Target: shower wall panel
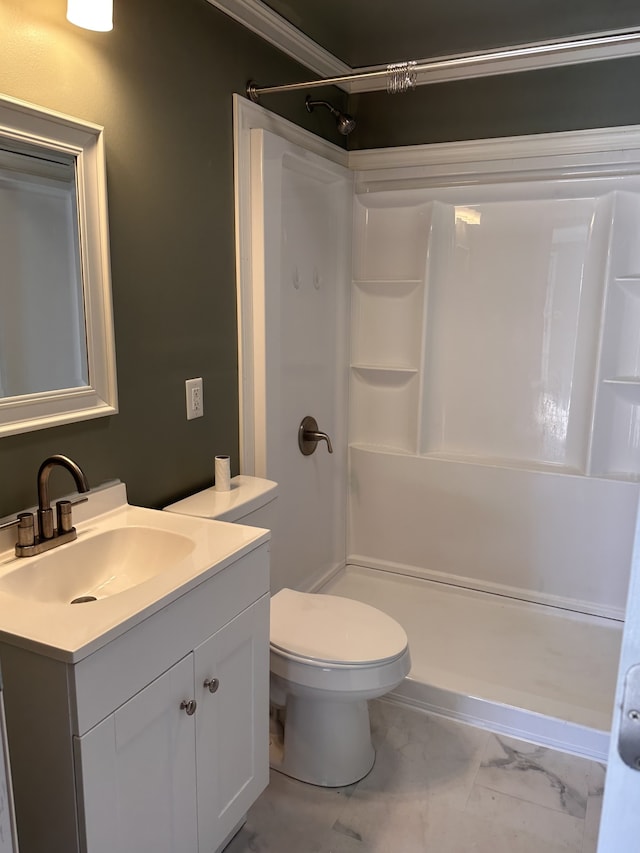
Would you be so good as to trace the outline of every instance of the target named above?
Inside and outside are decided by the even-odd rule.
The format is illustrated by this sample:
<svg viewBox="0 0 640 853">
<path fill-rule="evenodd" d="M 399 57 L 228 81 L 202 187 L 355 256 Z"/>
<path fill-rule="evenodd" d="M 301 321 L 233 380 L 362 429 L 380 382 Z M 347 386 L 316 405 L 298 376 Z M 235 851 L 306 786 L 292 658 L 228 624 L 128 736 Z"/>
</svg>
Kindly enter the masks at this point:
<svg viewBox="0 0 640 853">
<path fill-rule="evenodd" d="M 275 480 L 280 485 L 271 550 L 271 590 L 304 586 L 344 564 L 346 525 L 346 400 L 347 396 L 348 272 L 350 268 L 352 181 L 349 171 L 266 131 L 253 130 L 252 145 L 256 176 L 254 216 L 259 217 L 255 233 L 264 234 L 263 252 L 253 260 L 264 273 L 265 286 L 256 288 L 253 309 L 254 328 L 265 349 L 258 365 L 264 372 L 264 394 L 256 395 L 255 474 Z M 320 430 L 326 431 L 333 442 L 333 454 L 322 441 L 311 456 L 301 455 L 297 434 L 302 420 L 309 415 L 316 418 Z"/>
<path fill-rule="evenodd" d="M 625 602 L 633 530 L 637 507 L 637 486 L 633 483 L 411 455 L 392 453 L 370 448 L 351 447 L 349 563 L 382 569 L 620 619 Z"/>
<path fill-rule="evenodd" d="M 350 409 L 351 477 L 349 559 L 596 613 L 621 616 L 625 599 L 640 462 L 640 322 L 640 184 L 637 178 L 602 177 L 566 180 L 465 181 L 465 185 L 382 190 L 357 195 L 354 223 Z"/>
</svg>

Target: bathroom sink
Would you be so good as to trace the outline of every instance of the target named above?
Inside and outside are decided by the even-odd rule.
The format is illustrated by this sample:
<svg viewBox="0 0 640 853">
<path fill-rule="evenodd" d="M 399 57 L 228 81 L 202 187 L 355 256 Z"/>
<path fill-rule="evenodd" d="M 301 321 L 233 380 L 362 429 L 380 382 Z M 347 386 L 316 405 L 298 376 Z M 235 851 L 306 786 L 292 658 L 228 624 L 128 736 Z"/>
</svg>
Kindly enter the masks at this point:
<svg viewBox="0 0 640 853">
<path fill-rule="evenodd" d="M 267 542 L 269 531 L 242 525 L 203 519 L 131 505 L 127 502 L 126 487 L 117 481 L 89 491 L 86 502 L 74 507 L 73 520 L 78 538 L 38 555 L 19 558 L 15 552 L 16 530 L 0 528 L 0 641 L 34 651 L 67 663 L 78 663 L 216 574 L 236 564 L 238 559 Z M 182 636 L 189 626 L 177 625 L 171 628 Z"/>
<path fill-rule="evenodd" d="M 38 557 L 22 560 L 17 568 L 0 578 L 0 591 L 26 599 L 56 603 L 82 603 L 97 600 L 120 593 L 172 568 L 195 548 L 192 540 L 178 533 L 146 527 L 122 527 L 99 533 Z"/>
</svg>

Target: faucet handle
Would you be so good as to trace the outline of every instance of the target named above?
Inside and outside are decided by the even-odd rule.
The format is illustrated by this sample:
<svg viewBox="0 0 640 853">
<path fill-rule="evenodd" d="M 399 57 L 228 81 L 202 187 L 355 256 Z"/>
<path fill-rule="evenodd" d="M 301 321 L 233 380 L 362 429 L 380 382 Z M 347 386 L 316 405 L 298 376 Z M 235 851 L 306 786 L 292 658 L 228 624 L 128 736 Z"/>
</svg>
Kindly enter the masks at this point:
<svg viewBox="0 0 640 853">
<path fill-rule="evenodd" d="M 17 546 L 33 545 L 35 540 L 34 515 L 30 512 L 22 512 L 17 515 L 16 519 L 4 523 L 0 525 L 0 530 L 15 526 L 18 528 L 18 537 Z"/>
<path fill-rule="evenodd" d="M 84 497 L 73 501 L 65 500 L 59 500 L 56 504 L 57 529 L 58 535 L 64 533 L 71 531 L 73 527 L 72 516 L 72 507 L 88 501 L 88 498 Z"/>
<path fill-rule="evenodd" d="M 34 544 L 35 540 L 35 523 L 34 514 L 30 512 L 18 513 L 18 539 L 17 546 L 30 546 Z"/>
<path fill-rule="evenodd" d="M 61 500 L 56 503 L 56 511 L 57 531 L 58 535 L 65 532 L 69 532 L 73 526 L 72 521 L 72 503 L 68 500 Z"/>
</svg>

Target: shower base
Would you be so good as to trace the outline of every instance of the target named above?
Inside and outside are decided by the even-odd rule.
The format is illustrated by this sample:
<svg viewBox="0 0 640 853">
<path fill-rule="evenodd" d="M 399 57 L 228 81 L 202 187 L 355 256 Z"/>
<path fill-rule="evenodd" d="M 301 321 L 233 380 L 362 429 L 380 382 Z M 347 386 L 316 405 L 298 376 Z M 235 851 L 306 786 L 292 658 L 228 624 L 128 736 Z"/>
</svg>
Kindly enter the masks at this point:
<svg viewBox="0 0 640 853">
<path fill-rule="evenodd" d="M 623 623 L 614 620 L 582 614 L 375 569 L 349 565 L 318 591 L 357 599 L 385 611 L 405 627 L 409 640 L 413 668 L 406 680 L 387 698 L 461 721 L 593 759 L 606 762 Z"/>
</svg>

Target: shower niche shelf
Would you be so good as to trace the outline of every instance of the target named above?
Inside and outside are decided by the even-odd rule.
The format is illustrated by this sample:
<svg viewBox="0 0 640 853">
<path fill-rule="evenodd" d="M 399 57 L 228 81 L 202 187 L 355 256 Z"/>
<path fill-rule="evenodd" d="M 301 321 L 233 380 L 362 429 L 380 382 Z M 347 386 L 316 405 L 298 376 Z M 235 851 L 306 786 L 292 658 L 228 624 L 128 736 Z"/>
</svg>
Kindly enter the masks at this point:
<svg viewBox="0 0 640 853">
<path fill-rule="evenodd" d="M 350 443 L 389 449 L 405 453 L 415 453 L 417 438 L 417 413 L 419 386 L 417 370 L 412 369 L 359 366 L 353 366 L 351 373 L 351 396 Z"/>
<path fill-rule="evenodd" d="M 425 268 L 428 235 L 430 230 L 433 204 L 427 203 L 407 204 L 407 196 L 402 193 L 383 193 L 356 199 L 354 211 L 354 264 L 355 278 L 359 280 L 406 281 L 421 279 Z"/>
<path fill-rule="evenodd" d="M 621 394 L 628 397 L 633 400 L 637 398 L 640 402 L 640 376 L 633 376 L 629 377 L 623 376 L 603 379 L 603 384 L 610 386 Z"/>
<path fill-rule="evenodd" d="M 418 373 L 417 368 L 359 364 L 356 363 L 351 365 L 352 369 L 356 371 L 366 378 L 373 384 L 401 384 L 403 381 L 403 377 L 410 377 Z"/>
<path fill-rule="evenodd" d="M 424 286 L 422 279 L 368 279 L 354 281 L 352 289 L 351 437 L 353 443 L 406 453 L 415 453 L 417 438 L 417 419 L 419 384 L 418 380 L 422 341 Z"/>
<path fill-rule="evenodd" d="M 420 356 L 422 327 L 423 282 L 418 280 L 390 281 L 354 281 L 352 292 L 352 363 L 357 366 L 405 369 L 417 368 Z"/>
<path fill-rule="evenodd" d="M 640 231 L 640 194 L 622 192 L 616 194 L 611 241 L 611 266 L 606 294 L 601 347 L 599 379 L 597 384 L 590 473 L 595 476 L 636 481 L 640 478 L 640 275 L 637 271 L 640 267 L 640 255 L 637 236 Z"/>
<path fill-rule="evenodd" d="M 362 290 L 376 292 L 380 295 L 394 292 L 401 295 L 406 295 L 407 292 L 421 287 L 423 283 L 423 279 L 392 279 L 371 278 L 367 279 L 354 279 L 353 284 Z"/>
</svg>

